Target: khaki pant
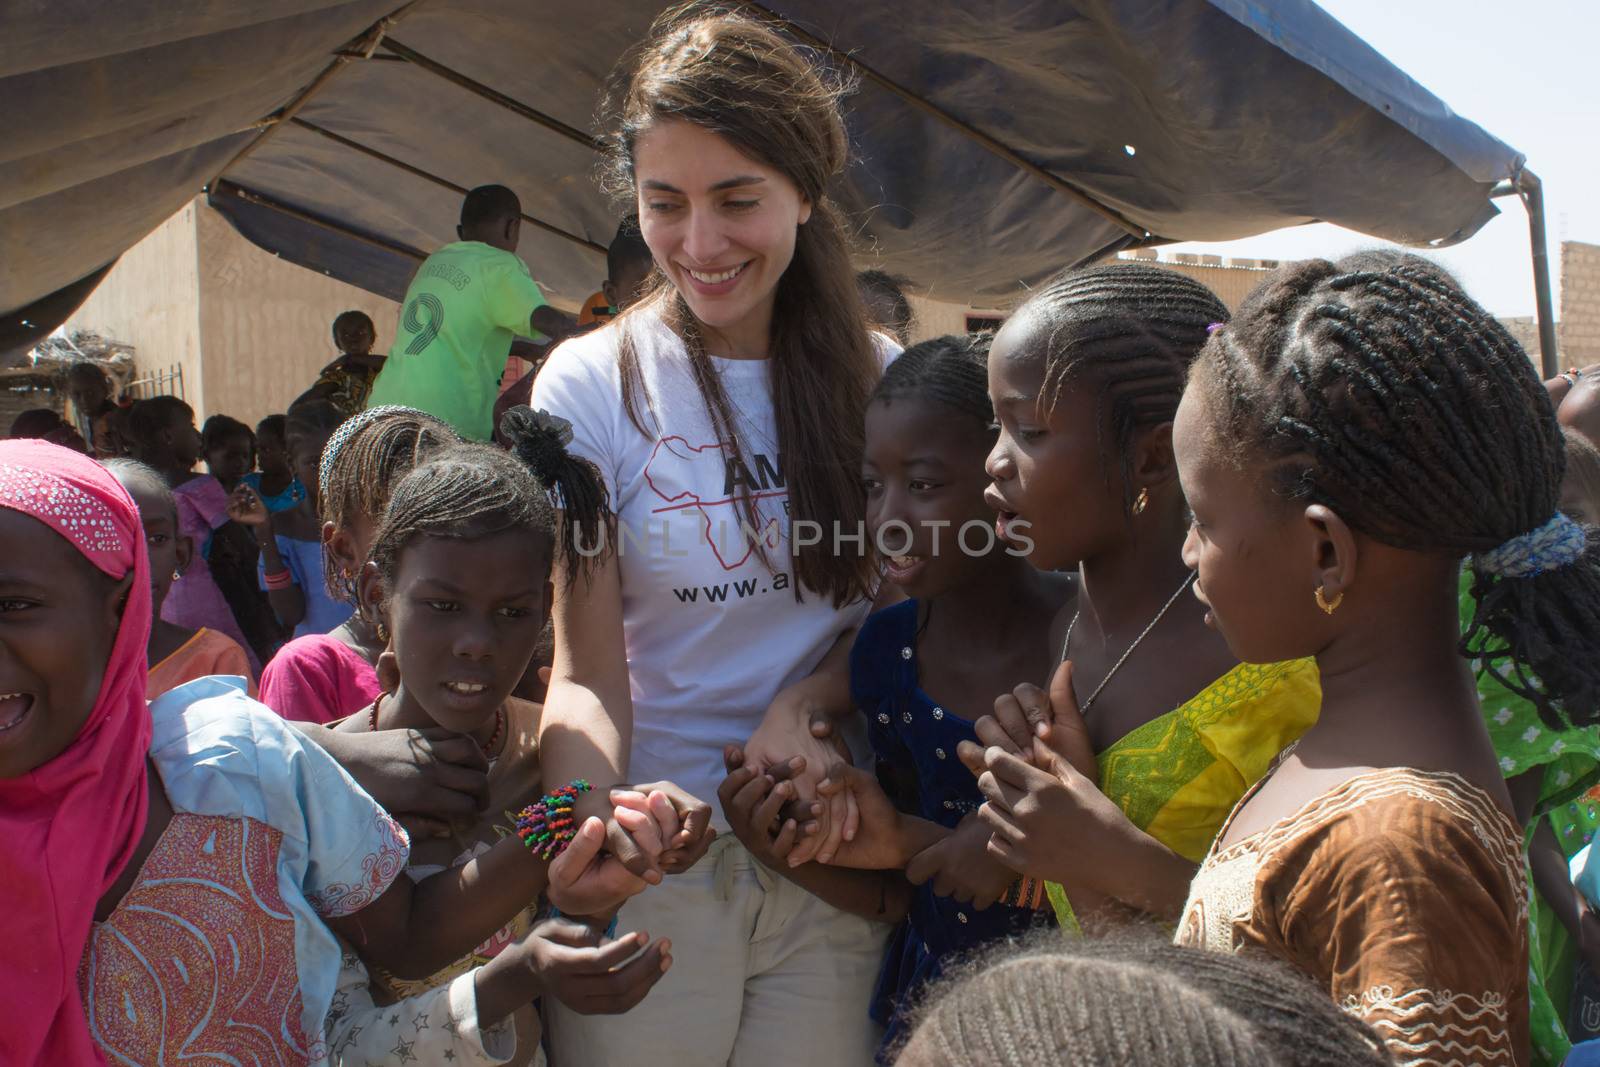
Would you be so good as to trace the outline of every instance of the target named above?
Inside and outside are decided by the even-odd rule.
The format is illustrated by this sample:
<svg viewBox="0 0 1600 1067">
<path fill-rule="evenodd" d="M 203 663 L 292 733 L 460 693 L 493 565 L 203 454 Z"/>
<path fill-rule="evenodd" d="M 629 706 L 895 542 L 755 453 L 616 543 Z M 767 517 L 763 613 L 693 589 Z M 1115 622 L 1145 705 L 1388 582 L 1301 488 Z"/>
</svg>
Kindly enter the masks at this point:
<svg viewBox="0 0 1600 1067">
<path fill-rule="evenodd" d="M 632 898 L 620 912 L 619 931 L 641 930 L 672 942 L 673 967 L 637 1008 L 622 1016 L 583 1016 L 572 1012 L 547 995 L 544 1005 L 552 1067 L 782 1067 L 786 1065 L 869 1066 L 882 1031 L 868 1016 L 869 1002 L 891 927 L 839 911 L 762 867 L 731 835 L 724 834 L 694 868 Z"/>
</svg>

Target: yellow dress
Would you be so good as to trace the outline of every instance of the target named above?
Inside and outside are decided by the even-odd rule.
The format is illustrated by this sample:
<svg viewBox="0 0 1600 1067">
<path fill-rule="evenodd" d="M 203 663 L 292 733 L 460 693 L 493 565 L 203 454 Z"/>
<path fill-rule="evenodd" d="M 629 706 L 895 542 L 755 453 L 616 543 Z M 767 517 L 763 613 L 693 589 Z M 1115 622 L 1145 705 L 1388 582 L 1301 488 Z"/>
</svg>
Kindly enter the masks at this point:
<svg viewBox="0 0 1600 1067">
<path fill-rule="evenodd" d="M 1135 825 L 1186 859 L 1200 863 L 1236 802 L 1267 772 L 1276 756 L 1314 724 L 1320 709 L 1320 680 L 1314 660 L 1306 659 L 1270 664 L 1240 664 L 1180 706 L 1131 731 L 1097 756 L 1101 789 Z M 1076 932 L 1079 926 L 1062 886 L 1048 882 L 1048 895 L 1062 929 Z"/>
</svg>

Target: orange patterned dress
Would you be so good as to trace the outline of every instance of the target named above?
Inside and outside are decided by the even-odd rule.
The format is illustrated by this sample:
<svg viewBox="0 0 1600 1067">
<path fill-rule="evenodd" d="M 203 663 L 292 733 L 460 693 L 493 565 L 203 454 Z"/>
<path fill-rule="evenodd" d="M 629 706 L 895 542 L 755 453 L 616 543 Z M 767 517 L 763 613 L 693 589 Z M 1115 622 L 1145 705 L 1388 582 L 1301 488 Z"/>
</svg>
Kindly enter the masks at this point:
<svg viewBox="0 0 1600 1067">
<path fill-rule="evenodd" d="M 1209 853 L 1194 880 L 1176 940 L 1182 944 L 1229 952 L 1258 950 L 1291 963 L 1325 986 L 1346 1011 L 1372 1025 L 1400 1066 L 1522 1067 L 1529 1060 L 1527 890 L 1523 874 L 1521 830 L 1485 792 L 1454 773 L 1387 768 L 1356 775 L 1269 828 Z"/>
</svg>

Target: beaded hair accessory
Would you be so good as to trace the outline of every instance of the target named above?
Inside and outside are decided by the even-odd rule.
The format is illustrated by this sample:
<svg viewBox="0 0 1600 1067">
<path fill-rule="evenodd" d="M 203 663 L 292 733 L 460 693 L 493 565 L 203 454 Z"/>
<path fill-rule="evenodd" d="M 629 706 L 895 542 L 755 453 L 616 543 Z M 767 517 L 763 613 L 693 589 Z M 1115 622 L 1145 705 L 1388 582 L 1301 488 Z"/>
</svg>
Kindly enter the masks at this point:
<svg viewBox="0 0 1600 1067">
<path fill-rule="evenodd" d="M 401 405 L 382 405 L 365 409 L 341 423 L 324 447 L 319 464 L 319 482 L 325 485 L 331 482 L 333 468 L 338 454 L 355 434 L 378 418 L 388 415 L 400 413 L 416 415 L 426 415 L 426 413 L 412 407 Z"/>
<path fill-rule="evenodd" d="M 546 795 L 539 801 L 523 809 L 516 817 L 515 832 L 524 845 L 542 860 L 549 861 L 564 851 L 575 837 L 577 828 L 572 814 L 577 797 L 591 790 L 590 783 L 580 778 Z"/>
<path fill-rule="evenodd" d="M 1583 557 L 1587 544 L 1587 534 L 1583 526 L 1559 511 L 1547 522 L 1533 531 L 1514 537 L 1488 552 L 1473 554 L 1472 563 L 1477 572 L 1510 578 L 1528 578 L 1569 566 Z"/>
</svg>

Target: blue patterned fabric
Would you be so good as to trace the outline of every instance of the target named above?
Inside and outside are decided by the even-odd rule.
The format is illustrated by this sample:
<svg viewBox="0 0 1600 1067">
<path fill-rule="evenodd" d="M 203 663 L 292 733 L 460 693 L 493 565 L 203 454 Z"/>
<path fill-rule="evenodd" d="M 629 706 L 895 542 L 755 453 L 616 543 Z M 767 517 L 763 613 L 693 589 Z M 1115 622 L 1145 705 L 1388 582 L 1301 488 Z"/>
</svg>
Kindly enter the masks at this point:
<svg viewBox="0 0 1600 1067">
<path fill-rule="evenodd" d="M 877 761 L 915 779 L 915 801 L 910 813 L 951 829 L 984 801 L 974 778 L 956 756 L 961 740 L 976 740 L 974 722 L 937 703 L 919 687 L 915 649 L 918 603 L 911 599 L 873 614 L 863 623 L 851 652 L 851 685 L 854 702 L 867 716 L 868 736 Z M 872 1018 L 888 1027 L 878 1060 L 887 1064 L 883 1051 L 893 1048 L 903 1025 L 902 1015 L 923 984 L 940 976 L 944 959 L 1037 927 L 1054 925 L 1048 913 L 996 904 L 980 912 L 949 897 L 938 897 L 927 884 L 914 888 L 909 917 L 892 935 L 871 1005 Z"/>
</svg>

